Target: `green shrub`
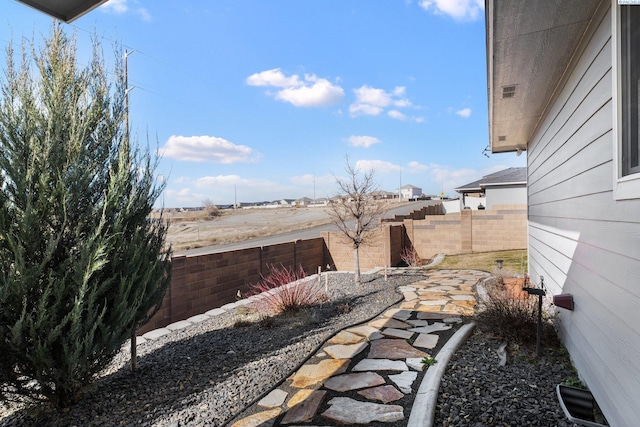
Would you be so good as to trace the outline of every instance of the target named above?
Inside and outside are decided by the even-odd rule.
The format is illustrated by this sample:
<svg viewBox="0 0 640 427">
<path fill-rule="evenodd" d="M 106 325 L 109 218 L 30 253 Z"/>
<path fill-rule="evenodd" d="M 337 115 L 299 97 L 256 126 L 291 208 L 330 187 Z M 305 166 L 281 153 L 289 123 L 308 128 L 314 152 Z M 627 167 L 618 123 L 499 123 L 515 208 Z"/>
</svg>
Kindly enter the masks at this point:
<svg viewBox="0 0 640 427">
<path fill-rule="evenodd" d="M 58 407 L 68 407 L 108 364 L 128 337 L 160 307 L 170 276 L 170 249 L 164 249 L 167 226 L 161 217 L 150 219 L 154 203 L 163 188 L 157 186 L 154 174 L 155 163 L 148 151 L 139 151 L 131 146 L 125 124 L 123 64 L 116 65 L 115 77 L 105 69 L 97 44 L 86 68 L 77 68 L 75 40 L 66 37 L 59 25 L 54 25 L 51 37 L 39 52 L 35 46 L 23 45 L 20 59 L 9 44 L 0 101 L 0 399 L 13 399 L 22 396 L 34 400 L 47 400 Z"/>
</svg>

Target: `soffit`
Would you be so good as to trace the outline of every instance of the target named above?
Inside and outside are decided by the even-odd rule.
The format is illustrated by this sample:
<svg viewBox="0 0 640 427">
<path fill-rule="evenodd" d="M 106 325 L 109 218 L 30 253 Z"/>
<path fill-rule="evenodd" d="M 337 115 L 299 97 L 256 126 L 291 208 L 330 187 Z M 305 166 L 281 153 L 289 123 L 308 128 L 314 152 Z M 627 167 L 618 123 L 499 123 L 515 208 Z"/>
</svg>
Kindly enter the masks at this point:
<svg viewBox="0 0 640 427">
<path fill-rule="evenodd" d="M 486 0 L 487 55 L 490 140 L 492 152 L 505 152 L 525 149 L 551 97 L 601 0 Z M 502 97 L 505 89 L 515 89 L 512 97 Z"/>
<path fill-rule="evenodd" d="M 106 2 L 107 0 L 16 0 L 19 2 L 32 7 L 53 17 L 68 23 Z"/>
</svg>

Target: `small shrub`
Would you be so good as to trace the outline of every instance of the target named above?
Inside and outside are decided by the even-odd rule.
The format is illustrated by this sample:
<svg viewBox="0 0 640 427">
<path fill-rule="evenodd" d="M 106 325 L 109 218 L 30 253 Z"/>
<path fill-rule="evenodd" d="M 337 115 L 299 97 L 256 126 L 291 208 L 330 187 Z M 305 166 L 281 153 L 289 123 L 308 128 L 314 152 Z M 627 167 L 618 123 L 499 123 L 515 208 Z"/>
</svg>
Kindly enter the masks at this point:
<svg viewBox="0 0 640 427">
<path fill-rule="evenodd" d="M 423 370 L 437 363 L 437 360 L 433 357 L 425 356 L 421 361 L 423 365 Z"/>
<path fill-rule="evenodd" d="M 348 301 L 344 303 L 337 305 L 337 312 L 340 314 L 346 314 L 350 312 L 351 312 L 352 308 Z"/>
<path fill-rule="evenodd" d="M 536 343 L 538 310 L 538 298 L 532 296 L 514 297 L 503 287 L 496 286 L 488 289 L 488 298 L 483 309 L 476 316 L 479 328 L 488 333 L 496 335 L 513 343 L 528 345 Z M 558 342 L 557 336 L 549 315 L 543 307 L 543 342 L 554 345 Z"/>
<path fill-rule="evenodd" d="M 273 316 L 264 315 L 262 316 L 261 316 L 258 322 L 258 325 L 260 329 L 271 329 L 275 327 L 276 325 L 276 321 Z"/>
<path fill-rule="evenodd" d="M 237 319 L 234 324 L 234 328 L 247 328 L 252 326 L 252 322 L 250 320 L 246 319 Z"/>
<path fill-rule="evenodd" d="M 583 382 L 576 376 L 570 376 L 564 380 L 564 384 L 567 386 L 572 387 L 579 388 L 583 389 L 586 388 Z"/>
<path fill-rule="evenodd" d="M 401 259 L 407 266 L 412 267 L 417 267 L 421 266 L 422 262 L 417 252 L 413 246 L 402 249 L 401 255 Z"/>
<path fill-rule="evenodd" d="M 263 297 L 256 303 L 265 307 L 272 312 L 277 313 L 282 313 L 296 311 L 304 307 L 315 305 L 321 303 L 324 299 L 321 286 L 315 281 L 310 280 L 304 281 L 306 274 L 300 265 L 297 271 L 290 267 L 285 267 L 281 265 L 278 269 L 272 266 L 268 276 L 262 276 L 262 280 L 258 283 L 250 286 L 250 291 L 251 295 L 256 295 L 260 294 Z"/>
<path fill-rule="evenodd" d="M 205 218 L 215 218 L 221 215 L 220 209 L 209 199 L 206 199 L 202 201 L 205 214 Z"/>
</svg>

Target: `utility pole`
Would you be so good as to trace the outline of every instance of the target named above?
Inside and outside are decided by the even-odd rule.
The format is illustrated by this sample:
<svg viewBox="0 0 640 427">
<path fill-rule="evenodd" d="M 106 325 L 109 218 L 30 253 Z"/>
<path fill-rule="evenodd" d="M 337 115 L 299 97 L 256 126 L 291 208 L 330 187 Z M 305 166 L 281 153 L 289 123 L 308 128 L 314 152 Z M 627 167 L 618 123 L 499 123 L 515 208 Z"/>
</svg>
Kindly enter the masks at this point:
<svg viewBox="0 0 640 427">
<path fill-rule="evenodd" d="M 126 139 L 127 145 L 129 142 L 129 137 L 130 133 L 129 126 L 129 93 L 134 87 L 129 88 L 128 83 L 128 57 L 135 52 L 133 51 L 126 51 L 125 49 L 124 56 L 124 64 L 123 62 L 124 70 L 124 75 L 125 97 L 125 115 Z"/>
<path fill-rule="evenodd" d="M 399 186 L 399 201 L 401 204 L 402 200 L 402 168 L 400 164 L 399 175 L 400 179 Z"/>
</svg>

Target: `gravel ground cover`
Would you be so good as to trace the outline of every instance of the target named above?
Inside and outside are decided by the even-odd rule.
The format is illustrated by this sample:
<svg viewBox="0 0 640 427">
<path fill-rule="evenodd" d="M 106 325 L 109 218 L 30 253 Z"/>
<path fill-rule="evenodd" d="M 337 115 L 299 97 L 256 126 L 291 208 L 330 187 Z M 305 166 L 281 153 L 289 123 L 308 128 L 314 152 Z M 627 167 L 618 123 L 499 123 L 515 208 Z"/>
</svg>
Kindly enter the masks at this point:
<svg viewBox="0 0 640 427">
<path fill-rule="evenodd" d="M 12 413 L 15 408 L 0 408 L 0 426 L 121 426 L 125 425 L 160 426 L 220 426 L 286 377 L 327 339 L 340 330 L 369 319 L 402 299 L 396 288 L 421 279 L 420 275 L 402 274 L 389 276 L 387 281 L 380 275 L 363 275 L 363 285 L 354 286 L 351 274 L 329 274 L 328 302 L 320 306 L 297 313 L 251 323 L 242 312 L 226 313 L 138 346 L 138 370 L 133 374 L 128 369 L 129 355 L 126 349 L 122 351 L 96 384 L 76 405 L 61 413 L 45 406 L 38 408 L 25 408 Z"/>
<path fill-rule="evenodd" d="M 500 366 L 497 351 L 501 342 L 477 330 L 454 355 L 441 382 L 436 411 L 435 426 L 468 426 L 472 427 L 493 426 L 548 426 L 569 427 L 574 425 L 568 422 L 559 405 L 555 389 L 556 385 L 575 375 L 567 354 L 562 348 L 542 348 L 540 359 L 535 357 L 535 349 L 511 347 L 506 366 Z"/>
<path fill-rule="evenodd" d="M 420 280 L 422 272 L 407 272 L 390 276 L 386 282 L 381 275 L 364 275 L 364 285 L 354 287 L 351 274 L 330 274 L 328 301 L 321 306 L 292 315 L 279 316 L 268 321 L 250 322 L 243 311 L 226 313 L 138 346 L 138 370 L 133 374 L 128 370 L 129 355 L 127 345 L 93 387 L 78 403 L 68 410 L 59 412 L 45 405 L 38 408 L 0 407 L 0 426 L 183 426 L 222 426 L 289 375 L 327 339 L 342 329 L 368 320 L 402 299 L 396 287 Z M 501 343 L 492 337 L 476 332 L 456 353 L 442 380 L 434 426 L 569 426 L 555 398 L 555 385 L 574 375 L 566 353 L 557 349 L 544 349 L 543 357 L 537 360 L 529 349 L 511 349 L 506 367 L 500 367 L 496 350 Z M 405 399 L 405 416 L 407 421 L 413 399 Z"/>
</svg>

